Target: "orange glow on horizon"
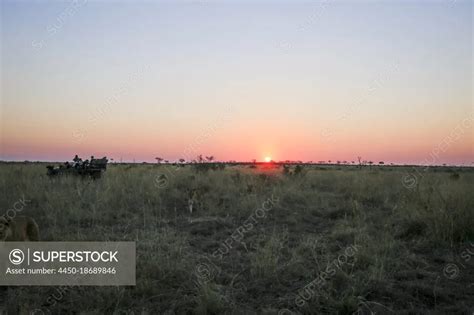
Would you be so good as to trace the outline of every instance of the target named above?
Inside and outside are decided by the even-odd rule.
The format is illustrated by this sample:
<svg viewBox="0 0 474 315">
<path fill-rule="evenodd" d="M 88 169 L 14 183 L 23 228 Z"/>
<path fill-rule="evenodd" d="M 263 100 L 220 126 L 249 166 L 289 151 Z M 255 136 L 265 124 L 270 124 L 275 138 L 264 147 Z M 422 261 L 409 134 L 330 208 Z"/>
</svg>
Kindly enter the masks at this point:
<svg viewBox="0 0 474 315">
<path fill-rule="evenodd" d="M 268 156 L 264 158 L 264 160 L 267 164 L 268 163 L 272 161 L 272 158 Z"/>
</svg>

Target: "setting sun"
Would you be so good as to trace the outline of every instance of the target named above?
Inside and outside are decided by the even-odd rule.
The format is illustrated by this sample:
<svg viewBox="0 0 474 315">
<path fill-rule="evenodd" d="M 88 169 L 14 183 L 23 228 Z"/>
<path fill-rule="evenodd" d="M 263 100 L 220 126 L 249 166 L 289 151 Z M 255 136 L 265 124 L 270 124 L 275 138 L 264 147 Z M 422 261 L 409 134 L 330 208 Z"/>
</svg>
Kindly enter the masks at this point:
<svg viewBox="0 0 474 315">
<path fill-rule="evenodd" d="M 267 163 L 272 161 L 272 158 L 268 156 L 266 157 L 265 157 L 264 161 L 267 162 Z"/>
</svg>

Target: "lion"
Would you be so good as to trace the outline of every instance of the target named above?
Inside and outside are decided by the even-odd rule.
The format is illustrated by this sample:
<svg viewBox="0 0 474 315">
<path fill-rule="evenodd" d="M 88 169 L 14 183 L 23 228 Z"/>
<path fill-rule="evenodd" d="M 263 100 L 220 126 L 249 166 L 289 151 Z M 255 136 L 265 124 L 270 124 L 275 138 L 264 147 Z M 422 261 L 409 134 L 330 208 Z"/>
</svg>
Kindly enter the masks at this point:
<svg viewBox="0 0 474 315">
<path fill-rule="evenodd" d="M 194 204 L 197 200 L 197 198 L 198 196 L 196 191 L 194 191 L 188 195 L 190 195 L 190 198 L 188 198 L 188 208 L 191 215 L 193 212 L 193 208 Z"/>
<path fill-rule="evenodd" d="M 201 193 L 198 189 L 191 189 L 193 190 L 188 190 L 188 208 L 191 215 L 196 207 L 199 209 L 202 208 Z"/>
<path fill-rule="evenodd" d="M 37 224 L 33 218 L 25 216 L 18 216 L 12 219 L 8 219 L 3 216 L 0 219 L 0 241 L 39 241 L 39 229 Z"/>
</svg>

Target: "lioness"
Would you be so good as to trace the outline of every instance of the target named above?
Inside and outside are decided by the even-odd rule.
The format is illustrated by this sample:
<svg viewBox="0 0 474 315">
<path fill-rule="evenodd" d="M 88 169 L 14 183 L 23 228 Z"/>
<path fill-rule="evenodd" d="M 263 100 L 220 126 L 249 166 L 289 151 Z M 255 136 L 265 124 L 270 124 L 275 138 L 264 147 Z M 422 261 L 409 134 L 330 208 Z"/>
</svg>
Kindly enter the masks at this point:
<svg viewBox="0 0 474 315">
<path fill-rule="evenodd" d="M 18 216 L 10 220 L 2 216 L 0 219 L 0 241 L 39 241 L 39 229 L 37 223 L 32 218 L 25 216 Z"/>
<path fill-rule="evenodd" d="M 193 209 L 198 208 L 202 208 L 201 194 L 199 190 L 197 189 L 191 189 L 193 190 L 188 190 L 188 208 L 191 215 L 193 213 Z M 196 207 L 193 206 L 197 205 L 196 206 Z"/>
</svg>

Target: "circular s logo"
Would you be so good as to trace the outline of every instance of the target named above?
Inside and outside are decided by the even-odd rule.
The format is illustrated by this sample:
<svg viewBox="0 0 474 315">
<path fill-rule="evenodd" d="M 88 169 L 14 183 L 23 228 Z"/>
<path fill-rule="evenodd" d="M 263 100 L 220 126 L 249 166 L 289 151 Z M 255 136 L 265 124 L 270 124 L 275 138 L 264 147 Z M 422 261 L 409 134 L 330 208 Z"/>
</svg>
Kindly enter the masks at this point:
<svg viewBox="0 0 474 315">
<path fill-rule="evenodd" d="M 443 271 L 446 278 L 451 279 L 456 279 L 459 275 L 460 271 L 459 267 L 456 264 L 450 263 L 446 265 Z"/>
<path fill-rule="evenodd" d="M 21 264 L 24 260 L 24 254 L 22 250 L 18 249 L 12 249 L 9 255 L 9 259 L 12 264 L 17 265 Z"/>
<path fill-rule="evenodd" d="M 402 183 L 404 187 L 408 189 L 412 189 L 416 186 L 418 181 L 417 177 L 414 174 L 406 173 L 402 179 Z"/>
<path fill-rule="evenodd" d="M 169 182 L 168 176 L 164 174 L 159 174 L 161 175 L 156 176 L 154 180 L 154 183 L 157 188 L 165 188 L 168 186 Z"/>
</svg>

